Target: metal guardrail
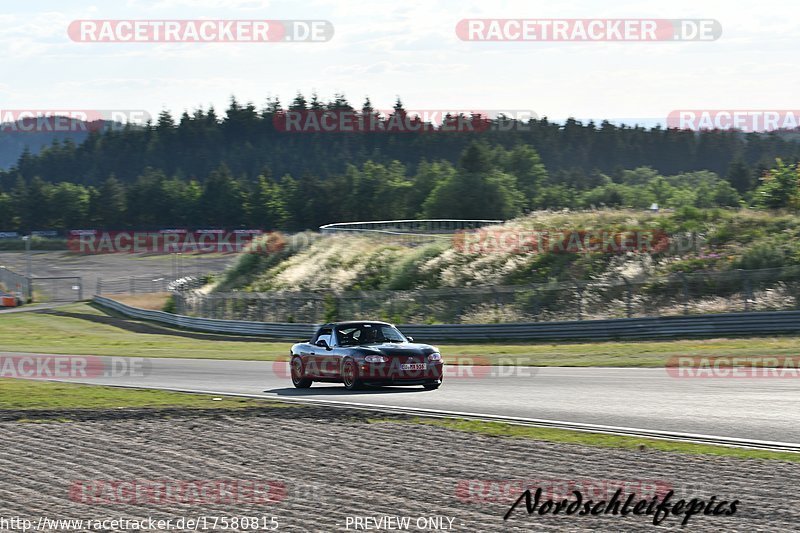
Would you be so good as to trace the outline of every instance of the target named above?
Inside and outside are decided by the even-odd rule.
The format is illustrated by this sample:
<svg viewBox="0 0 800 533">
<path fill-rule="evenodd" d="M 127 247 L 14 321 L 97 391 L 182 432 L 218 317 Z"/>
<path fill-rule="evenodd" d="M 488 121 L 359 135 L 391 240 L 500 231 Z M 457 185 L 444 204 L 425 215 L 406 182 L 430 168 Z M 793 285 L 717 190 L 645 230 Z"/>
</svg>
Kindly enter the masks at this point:
<svg viewBox="0 0 800 533">
<path fill-rule="evenodd" d="M 518 340 L 598 340 L 703 337 L 762 334 L 793 333 L 800 331 L 800 311 L 777 311 L 620 319 L 503 324 L 405 325 L 398 325 L 402 331 L 423 342 L 437 342 L 445 340 L 471 341 Z M 135 308 L 101 296 L 95 296 L 94 300 L 98 305 L 133 318 L 149 320 L 183 328 L 206 332 L 251 335 L 298 340 L 310 338 L 315 328 L 316 324 L 251 322 L 246 321 L 198 318 Z"/>
<path fill-rule="evenodd" d="M 310 338 L 316 329 L 314 324 L 270 323 L 215 319 L 191 317 L 159 311 L 136 308 L 105 297 L 95 295 L 93 301 L 98 305 L 132 318 L 152 321 L 182 328 L 205 332 L 246 335 L 251 335 L 299 340 Z"/>
<path fill-rule="evenodd" d="M 336 235 L 357 233 L 361 236 L 368 236 L 399 244 L 414 245 L 452 239 L 453 234 L 466 231 L 472 231 L 483 227 L 503 224 L 503 220 L 451 219 L 405 219 L 401 220 L 331 223 L 319 227 L 320 234 L 329 236 Z"/>
<path fill-rule="evenodd" d="M 319 227 L 320 233 L 349 232 L 373 232 L 391 234 L 423 235 L 438 234 L 448 235 L 460 231 L 476 229 L 487 226 L 502 224 L 503 220 L 473 219 L 403 219 L 399 220 L 348 222 L 326 224 Z"/>
</svg>

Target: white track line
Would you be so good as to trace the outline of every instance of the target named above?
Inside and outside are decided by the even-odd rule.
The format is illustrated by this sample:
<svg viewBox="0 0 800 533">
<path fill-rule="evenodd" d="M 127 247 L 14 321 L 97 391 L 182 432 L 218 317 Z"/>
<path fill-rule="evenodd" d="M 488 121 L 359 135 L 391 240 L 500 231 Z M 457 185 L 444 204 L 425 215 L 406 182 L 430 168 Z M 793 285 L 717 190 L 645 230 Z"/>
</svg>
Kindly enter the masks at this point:
<svg viewBox="0 0 800 533">
<path fill-rule="evenodd" d="M 772 441 L 745 439 L 689 433 L 680 433 L 625 427 L 581 423 L 474 413 L 406 407 L 305 398 L 287 398 L 279 396 L 215 391 L 211 390 L 129 385 L 109 385 L 95 384 L 101 386 L 108 386 L 122 388 L 148 389 L 187 393 L 273 400 L 286 403 L 314 404 L 334 407 L 436 418 L 459 418 L 537 427 L 543 427 L 576 431 L 627 436 L 693 443 L 752 449 L 800 453 L 800 444 Z M 75 381 L 72 383 L 87 383 Z M 51 380 L 59 382 L 64 380 Z"/>
</svg>

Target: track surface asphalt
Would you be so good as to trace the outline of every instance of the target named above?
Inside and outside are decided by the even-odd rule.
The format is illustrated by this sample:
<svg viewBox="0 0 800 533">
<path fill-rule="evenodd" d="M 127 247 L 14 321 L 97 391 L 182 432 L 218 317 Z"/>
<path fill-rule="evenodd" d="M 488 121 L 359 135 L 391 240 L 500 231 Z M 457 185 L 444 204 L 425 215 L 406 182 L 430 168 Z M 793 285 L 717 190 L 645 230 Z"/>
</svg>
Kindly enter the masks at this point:
<svg viewBox="0 0 800 533">
<path fill-rule="evenodd" d="M 691 379 L 670 377 L 664 369 L 492 367 L 449 367 L 440 390 L 426 391 L 419 387 L 390 387 L 348 393 L 340 384 L 315 384 L 309 389 L 299 390 L 292 387 L 286 362 L 269 362 L 144 358 L 145 369 L 141 376 L 99 377 L 76 380 L 85 383 L 140 386 L 244 394 L 274 398 L 305 398 L 388 406 L 434 409 L 466 413 L 531 418 L 737 438 L 800 443 L 800 384 L 796 379 L 742 378 Z"/>
</svg>

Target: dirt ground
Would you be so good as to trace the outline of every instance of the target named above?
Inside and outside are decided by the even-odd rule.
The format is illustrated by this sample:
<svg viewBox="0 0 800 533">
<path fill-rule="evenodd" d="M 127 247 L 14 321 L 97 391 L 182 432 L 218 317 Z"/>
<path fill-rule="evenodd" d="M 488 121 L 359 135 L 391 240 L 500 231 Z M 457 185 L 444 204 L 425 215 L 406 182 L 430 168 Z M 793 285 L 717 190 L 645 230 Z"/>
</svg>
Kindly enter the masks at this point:
<svg viewBox="0 0 800 533">
<path fill-rule="evenodd" d="M 108 287 L 111 280 L 133 277 L 138 278 L 175 278 L 225 270 L 236 261 L 237 254 L 188 254 L 180 257 L 180 262 L 170 254 L 112 254 L 82 255 L 59 251 L 33 251 L 31 263 L 33 277 L 55 277 L 72 276 L 81 277 L 84 290 L 84 297 L 88 298 L 96 288 L 98 279 L 102 279 Z M 24 252 L 12 252 L 2 251 L 0 255 L 0 265 L 22 274 L 26 272 L 26 256 Z M 48 288 L 47 284 L 41 283 L 43 290 Z"/>
<path fill-rule="evenodd" d="M 800 464 L 679 455 L 653 451 L 626 451 L 474 435 L 420 424 L 371 422 L 364 416 L 318 407 L 288 407 L 241 411 L 106 411 L 79 414 L 50 413 L 45 416 L 71 418 L 72 422 L 18 422 L 18 413 L 0 413 L 0 531 L 13 531 L 12 524 L 1 520 L 16 517 L 31 519 L 35 529 L 41 519 L 173 519 L 170 530 L 227 531 L 439 531 L 442 524 L 449 531 L 641 531 L 664 530 L 705 531 L 796 531 L 800 513 L 793 496 L 800 481 Z M 607 499 L 621 483 L 644 498 L 672 489 L 677 499 L 740 500 L 734 516 L 694 515 L 684 529 L 679 525 L 683 517 L 669 516 L 656 528 L 650 516 L 577 516 L 526 514 L 523 503 L 505 523 L 502 517 L 524 487 L 548 487 L 551 494 L 581 489 L 586 498 Z M 37 531 L 95 531 L 92 525 L 57 527 L 44 523 Z M 186 488 L 201 481 L 228 484 L 223 492 Z M 408 517 L 410 524 L 365 522 L 365 518 Z M 152 522 L 131 530 L 130 524 L 102 529 L 106 531 L 154 531 Z M 252 527 L 233 527 L 233 517 L 260 518 Z M 176 520 L 204 517 L 196 526 L 179 528 Z"/>
</svg>

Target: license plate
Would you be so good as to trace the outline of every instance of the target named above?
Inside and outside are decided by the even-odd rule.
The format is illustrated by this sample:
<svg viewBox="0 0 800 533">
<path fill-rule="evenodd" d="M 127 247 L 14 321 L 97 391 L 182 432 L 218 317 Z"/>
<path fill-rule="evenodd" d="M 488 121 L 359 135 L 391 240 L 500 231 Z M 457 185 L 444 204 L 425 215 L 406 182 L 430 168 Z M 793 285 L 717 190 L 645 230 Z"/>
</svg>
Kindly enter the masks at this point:
<svg viewBox="0 0 800 533">
<path fill-rule="evenodd" d="M 427 366 L 423 363 L 414 363 L 412 364 L 401 364 L 401 370 L 425 370 Z"/>
</svg>

